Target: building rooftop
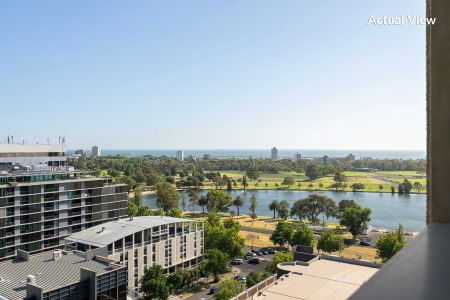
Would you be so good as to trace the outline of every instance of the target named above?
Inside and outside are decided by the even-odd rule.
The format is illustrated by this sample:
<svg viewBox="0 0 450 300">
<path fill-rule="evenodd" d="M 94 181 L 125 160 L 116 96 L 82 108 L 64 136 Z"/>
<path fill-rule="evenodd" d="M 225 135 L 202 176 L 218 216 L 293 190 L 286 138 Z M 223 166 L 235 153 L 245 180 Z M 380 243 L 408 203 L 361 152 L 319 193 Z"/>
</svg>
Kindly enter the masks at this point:
<svg viewBox="0 0 450 300">
<path fill-rule="evenodd" d="M 53 252 L 46 252 L 48 253 L 30 256 L 28 261 L 18 257 L 11 261 L 0 263 L 0 296 L 9 299 L 23 299 L 26 295 L 27 275 L 33 275 L 36 279 L 36 285 L 42 288 L 44 292 L 51 291 L 80 281 L 80 269 L 85 268 L 100 274 L 107 272 L 111 270 L 108 263 L 95 260 L 90 260 L 86 261 L 83 253 L 73 252 L 64 252 L 60 259 L 53 259 Z"/>
<path fill-rule="evenodd" d="M 1 144 L 0 142 L 0 153 L 26 153 L 35 152 L 35 153 L 39 152 L 43 153 L 54 152 L 65 152 L 65 145 L 61 144 Z"/>
<path fill-rule="evenodd" d="M 309 265 L 302 265 L 294 264 L 282 266 L 282 270 L 291 271 L 289 274 L 281 276 L 276 283 L 261 291 L 260 295 L 254 297 L 254 299 L 262 300 L 287 299 L 305 299 L 309 300 L 330 299 L 348 299 L 353 293 L 379 270 L 378 268 L 355 264 L 329 260 L 325 259 L 320 259 L 310 263 Z"/>
<path fill-rule="evenodd" d="M 66 238 L 67 241 L 98 247 L 104 247 L 114 242 L 127 236 L 146 229 L 157 226 L 180 222 L 195 222 L 191 220 L 171 217 L 151 216 L 143 216 L 138 217 L 122 219 L 105 223 L 77 232 Z"/>
</svg>

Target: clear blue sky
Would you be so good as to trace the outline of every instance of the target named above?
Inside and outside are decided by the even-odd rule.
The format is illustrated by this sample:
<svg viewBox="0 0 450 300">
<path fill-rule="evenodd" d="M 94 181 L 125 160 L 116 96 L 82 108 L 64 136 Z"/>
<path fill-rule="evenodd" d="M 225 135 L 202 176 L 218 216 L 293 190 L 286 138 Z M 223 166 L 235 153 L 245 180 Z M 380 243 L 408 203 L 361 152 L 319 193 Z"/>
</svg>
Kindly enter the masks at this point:
<svg viewBox="0 0 450 300">
<path fill-rule="evenodd" d="M 393 17 L 404 15 L 425 15 L 425 1 L 412 0 L 392 1 L 333 0 L 327 1 L 262 1 L 258 0 L 220 1 L 106 1 L 4 1 L 0 2 L 0 131 L 2 140 L 8 133 L 31 142 L 57 141 L 58 135 L 66 134 L 69 148 L 86 147 L 96 144 L 108 149 L 261 149 L 275 146 L 284 149 L 425 149 L 425 26 L 367 26 L 370 15 Z"/>
</svg>

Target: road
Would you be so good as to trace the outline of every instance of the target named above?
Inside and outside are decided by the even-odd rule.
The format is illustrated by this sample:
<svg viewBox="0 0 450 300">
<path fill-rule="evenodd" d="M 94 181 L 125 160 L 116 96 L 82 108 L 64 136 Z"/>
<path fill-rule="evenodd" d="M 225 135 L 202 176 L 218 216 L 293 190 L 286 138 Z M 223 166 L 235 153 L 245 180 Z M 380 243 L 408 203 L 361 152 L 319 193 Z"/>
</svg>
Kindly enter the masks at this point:
<svg viewBox="0 0 450 300">
<path fill-rule="evenodd" d="M 263 272 L 265 269 L 265 267 L 271 263 L 273 258 L 273 255 L 266 255 L 264 256 L 258 257 L 260 260 L 260 264 L 254 265 L 253 264 L 249 264 L 247 260 L 246 261 L 245 259 L 243 264 L 235 267 L 240 270 L 239 275 L 246 276 L 251 272 L 255 271 L 259 272 Z M 208 289 L 206 290 L 205 290 L 195 294 L 187 299 L 192 300 L 199 300 L 203 299 L 207 300 L 209 299 L 213 299 L 213 295 L 209 294 L 209 289 Z M 251 247 L 246 247 L 245 252 L 249 251 Z"/>
</svg>

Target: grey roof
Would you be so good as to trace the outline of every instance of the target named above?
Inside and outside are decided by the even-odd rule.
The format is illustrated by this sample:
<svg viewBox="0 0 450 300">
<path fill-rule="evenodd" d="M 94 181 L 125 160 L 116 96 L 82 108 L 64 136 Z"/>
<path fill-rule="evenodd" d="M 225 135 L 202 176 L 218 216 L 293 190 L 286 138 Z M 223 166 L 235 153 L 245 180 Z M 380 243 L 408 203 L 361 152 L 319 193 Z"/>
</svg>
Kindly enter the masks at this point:
<svg viewBox="0 0 450 300">
<path fill-rule="evenodd" d="M 152 227 L 179 222 L 194 222 L 191 220 L 171 217 L 151 216 L 143 216 L 138 217 L 122 219 L 105 223 L 77 232 L 66 238 L 67 241 L 75 242 L 96 247 L 104 247 L 114 242 L 130 235 Z"/>
<path fill-rule="evenodd" d="M 53 252 L 47 252 L 43 254 L 32 255 L 28 261 L 18 258 L 9 262 L 0 263 L 0 298 L 3 297 L 7 299 L 23 299 L 26 295 L 26 282 L 28 274 L 36 276 L 36 285 L 42 288 L 46 292 L 50 291 L 72 284 L 79 282 L 80 278 L 80 269 L 85 268 L 100 274 L 111 271 L 107 263 L 95 260 L 86 261 L 83 255 L 77 252 L 65 254 L 58 260 L 53 260 Z"/>
</svg>

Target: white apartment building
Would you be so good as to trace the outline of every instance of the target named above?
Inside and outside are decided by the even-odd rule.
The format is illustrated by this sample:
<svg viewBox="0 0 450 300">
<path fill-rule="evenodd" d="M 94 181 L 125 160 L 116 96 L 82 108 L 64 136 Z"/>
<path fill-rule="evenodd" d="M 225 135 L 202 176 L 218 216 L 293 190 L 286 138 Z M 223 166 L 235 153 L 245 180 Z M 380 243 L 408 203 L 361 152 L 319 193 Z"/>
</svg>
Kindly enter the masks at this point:
<svg viewBox="0 0 450 300">
<path fill-rule="evenodd" d="M 66 238 L 66 249 L 74 249 L 102 256 L 127 266 L 129 288 L 137 288 L 146 268 L 155 265 L 161 265 L 169 274 L 180 268 L 190 268 L 198 265 L 202 260 L 204 249 L 204 231 L 203 222 L 178 218 L 155 216 L 142 216 L 140 217 L 128 218 L 102 224 L 73 234 Z"/>
<path fill-rule="evenodd" d="M 183 161 L 184 159 L 184 151 L 180 150 L 179 149 L 176 153 L 176 159 L 180 161 Z"/>
<path fill-rule="evenodd" d="M 275 147 L 274 146 L 271 150 L 271 158 L 273 161 L 278 160 L 278 149 Z"/>
<path fill-rule="evenodd" d="M 93 157 L 97 157 L 101 156 L 101 151 L 100 147 L 96 146 L 92 146 L 92 151 L 91 153 Z"/>
<path fill-rule="evenodd" d="M 35 144 L 0 144 L 0 164 L 4 164 L 28 166 L 42 166 L 57 167 L 66 165 L 65 146 L 62 144 L 49 145 Z"/>
</svg>

